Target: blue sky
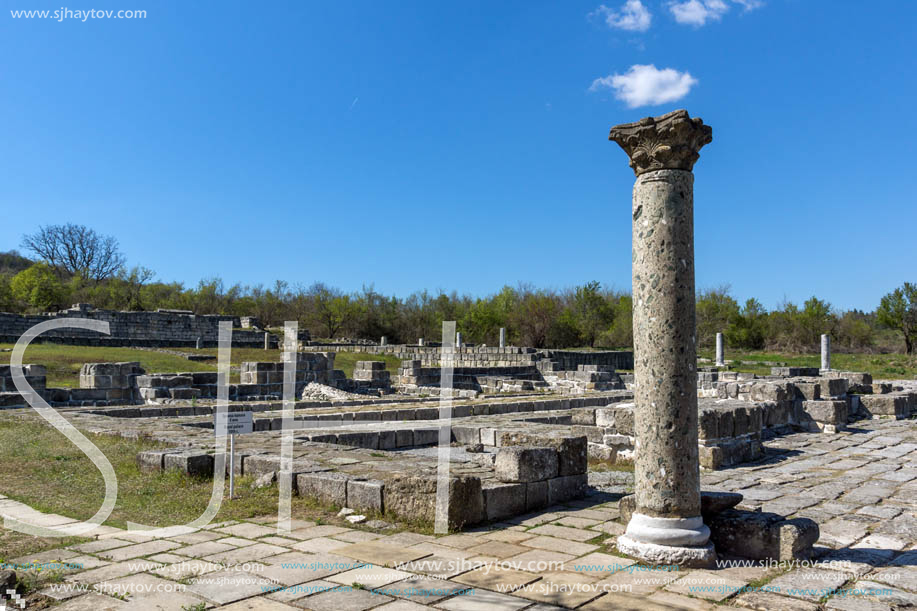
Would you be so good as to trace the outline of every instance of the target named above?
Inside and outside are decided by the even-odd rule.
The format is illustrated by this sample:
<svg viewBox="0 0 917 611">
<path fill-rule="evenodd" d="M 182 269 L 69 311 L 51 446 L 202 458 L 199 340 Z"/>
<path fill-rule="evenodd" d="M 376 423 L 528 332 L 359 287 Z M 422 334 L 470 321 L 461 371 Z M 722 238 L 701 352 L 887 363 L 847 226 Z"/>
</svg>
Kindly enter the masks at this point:
<svg viewBox="0 0 917 611">
<path fill-rule="evenodd" d="M 14 19 L 9 10 L 62 8 L 40 0 L 11 0 L 0 15 L 0 111 L 4 117 L 0 153 L 0 251 L 18 247 L 22 235 L 46 223 L 78 222 L 118 237 L 130 263 L 152 267 L 161 279 L 192 283 L 217 274 L 229 283 L 270 284 L 277 278 L 306 285 L 319 280 L 349 291 L 371 283 L 381 292 L 402 295 L 425 288 L 484 294 L 521 282 L 561 288 L 595 279 L 618 288 L 630 288 L 630 198 L 633 176 L 623 152 L 606 138 L 610 126 L 683 107 L 713 126 L 714 136 L 695 168 L 697 285 L 702 288 L 728 283 L 739 300 L 756 295 L 769 309 L 785 298 L 799 303 L 814 293 L 839 307 L 873 309 L 882 294 L 917 276 L 915 98 L 917 8 L 909 2 L 876 1 L 728 0 L 565 2 L 444 2 L 204 3 L 96 0 L 78 9 L 147 10 L 145 19 Z"/>
</svg>

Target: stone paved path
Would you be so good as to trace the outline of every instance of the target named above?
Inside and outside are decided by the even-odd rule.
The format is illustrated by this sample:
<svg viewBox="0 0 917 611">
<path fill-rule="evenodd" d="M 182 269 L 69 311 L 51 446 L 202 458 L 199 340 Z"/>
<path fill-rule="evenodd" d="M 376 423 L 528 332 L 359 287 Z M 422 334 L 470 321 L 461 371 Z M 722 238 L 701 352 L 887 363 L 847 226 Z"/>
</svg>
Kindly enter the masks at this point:
<svg viewBox="0 0 917 611">
<path fill-rule="evenodd" d="M 246 522 L 214 524 L 197 532 L 158 540 L 108 527 L 92 542 L 10 561 L 14 563 L 65 561 L 81 568 L 66 570 L 63 582 L 49 585 L 44 593 L 61 601 L 59 611 L 121 609 L 191 609 L 357 611 L 368 609 L 407 611 L 434 608 L 449 611 L 543 611 L 556 608 L 607 609 L 695 609 L 738 608 L 770 610 L 862 609 L 871 611 L 917 606 L 917 420 L 859 422 L 847 433 L 835 435 L 799 434 L 769 440 L 766 462 L 703 475 L 703 488 L 743 492 L 745 508 L 813 518 L 821 527 L 818 566 L 743 566 L 739 563 L 714 570 L 666 570 L 641 567 L 614 553 L 613 539 L 624 530 L 617 520 L 617 496 L 606 493 L 503 523 L 441 537 L 405 532 L 390 535 L 294 520 L 292 532 L 277 534 L 272 515 Z M 0 497 L 0 513 L 51 524 L 67 523 L 70 518 L 38 513 L 19 503 Z"/>
</svg>

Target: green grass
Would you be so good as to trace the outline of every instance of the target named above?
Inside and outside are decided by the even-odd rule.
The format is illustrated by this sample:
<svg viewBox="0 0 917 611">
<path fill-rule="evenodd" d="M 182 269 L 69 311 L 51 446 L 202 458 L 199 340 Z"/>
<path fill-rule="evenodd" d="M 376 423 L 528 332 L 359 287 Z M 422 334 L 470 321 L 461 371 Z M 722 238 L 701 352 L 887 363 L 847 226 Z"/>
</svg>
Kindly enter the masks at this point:
<svg viewBox="0 0 917 611">
<path fill-rule="evenodd" d="M 142 350 L 129 348 L 75 346 L 51 344 L 34 344 L 27 348 L 23 362 L 29 364 L 41 364 L 47 368 L 47 386 L 52 387 L 79 387 L 79 372 L 82 365 L 88 362 L 124 362 L 137 361 L 149 373 L 167 373 L 209 371 L 217 371 L 217 361 L 191 361 L 179 355 L 153 350 Z M 335 355 L 335 368 L 344 370 L 347 377 L 352 377 L 355 362 L 366 360 L 384 360 L 388 370 L 395 376 L 401 360 L 392 356 L 380 356 L 363 353 L 342 352 Z M 244 348 L 234 348 L 231 352 L 231 365 L 237 368 L 244 362 L 279 362 L 281 354 L 279 350 L 269 350 Z M 217 348 L 200 349 L 182 348 L 174 350 L 187 353 L 217 355 Z M 12 352 L 0 352 L 0 364 L 9 364 Z M 13 344 L 0 344 L 0 349 L 11 349 Z M 231 382 L 238 382 L 238 373 L 231 375 Z"/>
<path fill-rule="evenodd" d="M 104 498 L 104 484 L 100 473 L 83 453 L 54 429 L 38 422 L 2 419 L 0 423 L 0 493 L 43 512 L 56 513 L 81 520 L 91 517 L 101 505 Z M 175 470 L 153 474 L 140 472 L 136 462 L 137 452 L 163 446 L 147 440 L 130 440 L 107 435 L 87 435 L 111 462 L 118 479 L 118 498 L 115 508 L 105 524 L 124 529 L 128 521 L 155 526 L 182 524 L 196 518 L 205 510 L 212 492 L 212 480 L 194 477 Z M 251 487 L 251 478 L 241 477 L 236 480 L 236 500 L 224 500 L 214 522 L 276 514 L 278 503 L 277 486 L 255 489 Z M 0 528 L 0 559 L 7 559 L 72 543 L 58 539 L 38 539 Z M 334 515 L 335 509 L 322 506 L 308 499 L 293 496 L 293 518 L 313 520 L 322 516 L 326 523 L 346 523 Z"/>
<path fill-rule="evenodd" d="M 833 369 L 848 371 L 867 372 L 877 379 L 912 378 L 917 376 L 917 356 L 910 356 L 903 354 L 863 354 L 833 353 L 831 357 L 831 365 Z M 726 349 L 726 360 L 732 362 L 731 370 L 766 375 L 770 373 L 771 366 L 763 362 L 784 363 L 788 366 L 820 367 L 820 354 L 803 355 L 756 351 L 752 352 Z M 711 359 L 711 365 L 715 354 L 709 350 L 700 350 L 699 356 Z"/>
</svg>

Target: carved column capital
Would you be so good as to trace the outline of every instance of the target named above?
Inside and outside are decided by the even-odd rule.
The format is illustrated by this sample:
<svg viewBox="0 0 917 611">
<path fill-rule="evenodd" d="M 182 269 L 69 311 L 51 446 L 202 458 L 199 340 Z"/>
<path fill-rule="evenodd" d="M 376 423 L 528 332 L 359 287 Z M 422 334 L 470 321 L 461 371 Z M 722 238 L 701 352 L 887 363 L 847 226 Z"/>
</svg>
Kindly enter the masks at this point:
<svg viewBox="0 0 917 611">
<path fill-rule="evenodd" d="M 681 109 L 656 117 L 647 117 L 636 122 L 617 125 L 611 128 L 609 138 L 619 144 L 630 158 L 630 166 L 637 176 L 647 172 L 665 169 L 675 169 L 691 171 L 699 156 L 699 149 L 712 141 L 712 128 L 704 124 L 700 117 L 691 118 L 686 110 Z"/>
</svg>

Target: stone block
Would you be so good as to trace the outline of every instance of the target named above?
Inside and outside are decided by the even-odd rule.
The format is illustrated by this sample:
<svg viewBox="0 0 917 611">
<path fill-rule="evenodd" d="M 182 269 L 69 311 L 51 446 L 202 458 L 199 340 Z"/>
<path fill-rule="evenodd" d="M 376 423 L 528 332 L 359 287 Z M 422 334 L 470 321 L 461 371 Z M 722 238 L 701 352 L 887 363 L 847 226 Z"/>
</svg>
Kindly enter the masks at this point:
<svg viewBox="0 0 917 611">
<path fill-rule="evenodd" d="M 319 473 L 306 473 L 300 474 L 295 478 L 298 494 L 303 497 L 315 499 L 319 502 L 339 507 L 347 507 L 347 488 L 348 478 L 346 474 L 331 472 L 323 472 Z"/>
<path fill-rule="evenodd" d="M 907 395 L 895 394 L 874 394 L 870 395 L 860 395 L 860 401 L 861 407 L 869 416 L 891 416 L 897 419 L 907 418 L 910 414 L 909 401 Z"/>
<path fill-rule="evenodd" d="M 548 481 L 540 481 L 538 482 L 530 482 L 525 484 L 525 509 L 527 512 L 543 508 L 548 505 Z"/>
<path fill-rule="evenodd" d="M 406 475 L 395 477 L 386 483 L 384 490 L 384 504 L 386 511 L 403 518 L 424 520 L 432 523 L 435 519 L 437 480 L 436 476 L 423 476 Z M 484 518 L 484 510 L 481 480 L 473 476 L 464 475 L 450 478 L 448 490 L 448 507 L 447 522 L 450 530 L 460 530 L 463 526 L 480 523 Z"/>
<path fill-rule="evenodd" d="M 847 422 L 848 410 L 846 400 L 821 400 L 817 401 L 803 401 L 803 411 L 810 419 L 819 425 L 831 425 L 840 429 L 845 428 Z M 823 426 L 818 426 L 820 431 Z"/>
<path fill-rule="evenodd" d="M 818 526 L 813 520 L 806 518 L 787 520 L 775 513 L 728 510 L 705 519 L 705 523 L 711 528 L 711 539 L 714 543 L 718 552 L 756 560 L 771 560 L 784 561 L 807 559 L 811 557 L 813 545 L 819 536 Z"/>
<path fill-rule="evenodd" d="M 212 477 L 214 469 L 214 459 L 213 455 L 200 452 L 185 452 L 181 453 L 169 453 L 164 455 L 163 469 L 178 469 L 191 475 L 206 477 Z"/>
<path fill-rule="evenodd" d="M 337 434 L 337 443 L 341 445 L 371 449 L 378 449 L 379 445 L 379 436 L 378 432 L 368 431 L 363 432 L 342 432 Z"/>
<path fill-rule="evenodd" d="M 596 426 L 611 428 L 616 434 L 630 435 L 634 435 L 634 415 L 635 411 L 633 406 L 626 406 L 619 405 L 595 409 Z"/>
<path fill-rule="evenodd" d="M 843 397 L 848 392 L 848 381 L 844 378 L 822 378 L 819 382 L 821 397 L 825 398 L 832 397 Z"/>
<path fill-rule="evenodd" d="M 558 456 L 558 472 L 560 476 L 583 474 L 587 472 L 588 462 L 588 442 L 585 436 L 574 437 L 554 436 L 533 434 L 517 431 L 499 431 L 497 435 L 497 445 L 501 447 L 516 446 L 551 448 L 556 449 Z"/>
<path fill-rule="evenodd" d="M 548 504 L 552 505 L 565 502 L 569 500 L 581 498 L 585 496 L 588 488 L 588 476 L 584 473 L 579 475 L 571 475 L 554 478 L 547 480 L 548 484 Z"/>
<path fill-rule="evenodd" d="M 497 479 L 503 482 L 532 482 L 546 480 L 557 476 L 559 467 L 558 452 L 553 448 L 521 447 L 502 447 L 497 453 L 495 463 L 495 472 Z"/>
<path fill-rule="evenodd" d="M 482 491 L 485 517 L 486 521 L 496 521 L 524 513 L 526 508 L 526 485 L 521 483 L 489 483 L 482 486 Z"/>
<path fill-rule="evenodd" d="M 163 470 L 164 460 L 164 456 L 168 454 L 168 451 L 158 450 L 152 450 L 150 451 L 142 451 L 137 454 L 137 460 L 139 469 L 144 472 L 157 472 Z"/>
<path fill-rule="evenodd" d="M 383 501 L 384 493 L 384 486 L 383 482 L 375 480 L 367 480 L 351 479 L 347 481 L 347 507 L 351 508 L 358 511 L 374 511 L 382 514 L 384 508 Z"/>
<path fill-rule="evenodd" d="M 698 416 L 698 435 L 700 439 L 715 439 L 719 437 L 719 415 L 718 410 L 709 408 L 700 408 Z"/>
</svg>

